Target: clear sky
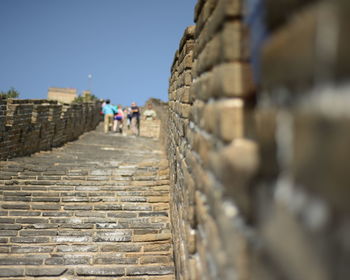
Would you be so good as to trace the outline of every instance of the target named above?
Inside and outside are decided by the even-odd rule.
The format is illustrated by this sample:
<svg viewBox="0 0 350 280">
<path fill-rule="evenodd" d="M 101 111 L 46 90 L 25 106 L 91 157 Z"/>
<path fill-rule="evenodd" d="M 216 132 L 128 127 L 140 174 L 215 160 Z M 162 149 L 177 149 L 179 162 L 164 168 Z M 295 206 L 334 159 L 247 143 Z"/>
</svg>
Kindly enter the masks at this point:
<svg viewBox="0 0 350 280">
<path fill-rule="evenodd" d="M 142 105 L 150 97 L 160 98 L 166 102 L 171 63 L 185 28 L 193 23 L 194 6 L 197 0 L 0 0 L 0 91 L 6 91 L 12 87 L 20 92 L 20 98 L 47 98 L 48 87 L 61 87 L 76 88 L 80 94 L 84 89 L 91 89 L 98 98 L 110 98 L 112 102 L 127 105 L 134 101 Z"/>
</svg>

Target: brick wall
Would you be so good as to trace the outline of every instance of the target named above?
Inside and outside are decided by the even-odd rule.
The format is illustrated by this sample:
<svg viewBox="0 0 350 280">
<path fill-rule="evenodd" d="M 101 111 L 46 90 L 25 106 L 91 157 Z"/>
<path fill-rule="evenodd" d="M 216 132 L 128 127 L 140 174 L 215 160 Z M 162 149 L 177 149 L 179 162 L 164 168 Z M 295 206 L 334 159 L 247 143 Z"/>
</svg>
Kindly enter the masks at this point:
<svg viewBox="0 0 350 280">
<path fill-rule="evenodd" d="M 43 150 L 47 150 L 78 138 L 84 132 L 94 129 L 100 120 L 99 112 L 100 110 L 100 103 L 67 104 L 61 105 L 56 101 L 42 100 L 36 100 L 2 99 L 0 102 L 0 160 L 5 160 L 9 158 L 28 155 Z"/>
<path fill-rule="evenodd" d="M 243 12 L 244 0 L 199 0 L 195 9 L 195 25 L 187 28 L 176 52 L 172 66 L 169 87 L 169 109 L 167 126 L 171 187 L 171 209 L 177 279 L 257 279 L 261 280 L 286 279 L 294 280 L 307 279 L 345 279 L 350 274 L 346 264 L 349 259 L 349 245 L 348 169 L 350 158 L 347 152 L 349 140 L 346 87 L 341 89 L 325 87 L 318 93 L 320 84 L 310 82 L 310 77 L 314 78 L 316 73 L 329 73 L 320 71 L 314 53 L 321 54 L 314 44 L 315 33 L 309 33 L 316 27 L 305 12 L 309 8 L 311 13 L 329 17 L 317 19 L 323 21 L 334 19 L 326 10 L 313 10 L 324 5 L 310 1 L 288 1 L 293 12 L 285 20 L 283 13 L 274 18 L 279 1 L 267 1 L 268 20 L 272 27 L 268 40 L 262 44 L 262 83 L 254 86 L 251 70 L 248 31 Z M 346 74 L 343 66 L 342 73 L 335 68 L 333 74 L 339 73 L 342 79 Z M 290 26 L 295 21 L 300 27 Z M 343 0 L 335 1 L 345 5 Z M 328 65 L 320 64 L 326 70 Z"/>
</svg>

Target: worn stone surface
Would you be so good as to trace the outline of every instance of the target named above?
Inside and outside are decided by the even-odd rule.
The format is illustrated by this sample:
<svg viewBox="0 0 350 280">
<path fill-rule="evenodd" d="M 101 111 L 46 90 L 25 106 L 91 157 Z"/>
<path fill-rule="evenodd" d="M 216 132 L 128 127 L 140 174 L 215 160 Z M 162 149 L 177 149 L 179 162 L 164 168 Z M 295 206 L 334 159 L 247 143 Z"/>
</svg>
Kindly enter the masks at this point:
<svg viewBox="0 0 350 280">
<path fill-rule="evenodd" d="M 172 253 L 172 236 L 170 231 L 168 167 L 158 140 L 145 137 L 132 137 L 113 134 L 104 134 L 100 128 L 84 135 L 78 141 L 69 143 L 51 152 L 41 152 L 30 157 L 18 158 L 1 163 L 0 170 L 1 209 L 0 228 L 0 277 L 8 279 L 19 277 L 26 279 L 45 279 L 49 277 L 69 279 L 113 279 L 117 277 L 129 279 L 133 276 L 140 280 L 153 279 L 174 279 L 174 267 Z"/>
</svg>

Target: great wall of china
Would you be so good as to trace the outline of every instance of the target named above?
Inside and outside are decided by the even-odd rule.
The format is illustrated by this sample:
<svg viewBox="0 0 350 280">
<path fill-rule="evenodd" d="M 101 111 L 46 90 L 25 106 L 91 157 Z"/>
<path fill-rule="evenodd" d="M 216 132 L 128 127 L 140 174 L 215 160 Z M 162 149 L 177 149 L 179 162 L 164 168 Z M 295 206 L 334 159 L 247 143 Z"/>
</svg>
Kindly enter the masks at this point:
<svg viewBox="0 0 350 280">
<path fill-rule="evenodd" d="M 100 104 L 60 105 L 53 101 L 0 100 L 0 177 L 0 277 L 10 279 L 98 279 L 167 280 L 171 279 L 236 280 L 346 280 L 350 273 L 348 265 L 350 257 L 349 226 L 349 134 L 348 89 L 350 40 L 346 36 L 350 5 L 347 0 L 324 1 L 307 1 L 287 0 L 283 8 L 275 1 L 266 1 L 266 34 L 263 40 L 257 40 L 261 31 L 256 28 L 259 17 L 257 6 L 244 10 L 244 0 L 199 0 L 194 11 L 195 25 L 187 27 L 174 56 L 169 83 L 168 103 L 150 99 L 160 119 L 160 140 L 144 137 L 133 138 L 104 135 L 98 127 Z M 324 39 L 332 30 L 339 36 L 333 44 Z M 141 127 L 147 137 L 147 126 Z M 52 152 L 37 152 L 54 148 Z"/>
</svg>

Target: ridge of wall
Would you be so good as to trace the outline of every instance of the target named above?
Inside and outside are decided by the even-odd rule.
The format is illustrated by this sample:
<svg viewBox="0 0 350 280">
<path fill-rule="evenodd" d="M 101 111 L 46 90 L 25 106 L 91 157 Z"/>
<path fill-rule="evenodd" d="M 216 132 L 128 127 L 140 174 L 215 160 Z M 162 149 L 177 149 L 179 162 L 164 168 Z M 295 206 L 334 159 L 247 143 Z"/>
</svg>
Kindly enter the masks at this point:
<svg viewBox="0 0 350 280">
<path fill-rule="evenodd" d="M 84 132 L 95 129 L 100 120 L 100 103 L 59 104 L 57 101 L 43 100 L 38 100 L 4 99 L 0 99 L 0 160 L 5 160 L 14 157 L 29 155 L 39 151 L 46 150 L 63 145 L 65 143 L 76 139 Z"/>
</svg>

